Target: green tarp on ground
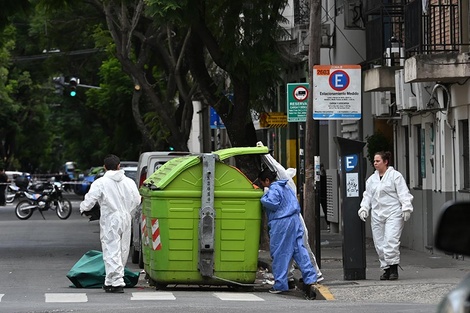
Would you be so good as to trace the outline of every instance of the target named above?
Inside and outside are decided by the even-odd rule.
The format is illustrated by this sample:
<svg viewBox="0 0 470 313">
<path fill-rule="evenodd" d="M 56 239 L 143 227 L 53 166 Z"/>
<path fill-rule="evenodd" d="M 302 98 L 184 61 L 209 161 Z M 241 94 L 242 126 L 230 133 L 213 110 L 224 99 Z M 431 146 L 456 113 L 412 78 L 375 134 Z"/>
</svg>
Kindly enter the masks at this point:
<svg viewBox="0 0 470 313">
<path fill-rule="evenodd" d="M 91 250 L 83 255 L 80 259 L 71 269 L 66 275 L 76 288 L 103 288 L 105 277 L 105 268 L 101 251 Z M 126 267 L 125 270 L 124 277 L 125 287 L 134 287 L 138 282 L 140 272 L 133 272 Z"/>
</svg>

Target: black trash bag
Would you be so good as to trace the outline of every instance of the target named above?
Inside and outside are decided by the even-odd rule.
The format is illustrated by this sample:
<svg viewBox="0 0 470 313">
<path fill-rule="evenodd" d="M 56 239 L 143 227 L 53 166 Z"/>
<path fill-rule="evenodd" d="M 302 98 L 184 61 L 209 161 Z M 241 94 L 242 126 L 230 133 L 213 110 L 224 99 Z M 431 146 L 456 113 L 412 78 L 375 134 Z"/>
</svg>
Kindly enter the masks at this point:
<svg viewBox="0 0 470 313">
<path fill-rule="evenodd" d="M 97 202 L 92 208 L 92 209 L 88 211 L 85 211 L 81 214 L 89 217 L 89 221 L 99 220 L 100 218 L 100 206 Z"/>
<path fill-rule="evenodd" d="M 105 280 L 105 268 L 101 251 L 91 250 L 83 255 L 80 259 L 71 269 L 66 275 L 76 288 L 102 288 Z M 140 272 L 133 272 L 125 266 L 124 277 L 125 287 L 133 287 L 138 283 Z"/>
</svg>

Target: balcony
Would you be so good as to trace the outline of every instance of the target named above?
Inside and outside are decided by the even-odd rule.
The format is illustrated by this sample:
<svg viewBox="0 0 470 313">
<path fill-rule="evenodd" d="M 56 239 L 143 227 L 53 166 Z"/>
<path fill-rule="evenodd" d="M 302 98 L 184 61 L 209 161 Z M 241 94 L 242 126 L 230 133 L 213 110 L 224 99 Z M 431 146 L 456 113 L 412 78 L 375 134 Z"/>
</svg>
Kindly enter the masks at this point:
<svg viewBox="0 0 470 313">
<path fill-rule="evenodd" d="M 427 13 L 423 15 L 421 1 L 413 1 L 405 7 L 405 51 L 409 57 L 405 63 L 405 82 L 425 82 L 429 81 L 446 82 L 457 82 L 470 76 L 470 67 L 468 27 L 468 1 L 463 1 L 459 9 L 459 0 L 439 1 L 435 0 L 429 5 Z"/>
<path fill-rule="evenodd" d="M 404 9 L 406 4 L 406 0 L 392 1 L 388 1 L 366 0 L 364 4 L 364 9 L 366 21 L 365 27 L 366 31 L 366 62 L 365 67 L 370 69 L 364 70 L 364 90 L 367 92 L 394 91 L 395 87 L 395 71 L 403 67 L 405 58 L 405 51 L 403 47 L 404 37 Z"/>
<path fill-rule="evenodd" d="M 468 53 L 469 49 L 469 1 L 462 1 L 459 8 L 459 0 L 430 0 L 428 5 L 427 12 L 423 12 L 422 0 L 385 0 L 381 1 L 365 0 L 367 59 L 365 67 L 371 68 L 364 73 L 364 91 L 394 91 L 394 74 L 397 69 L 405 68 L 405 82 L 415 82 L 438 81 L 443 82 L 458 81 L 463 78 L 470 76 L 469 57 Z"/>
</svg>

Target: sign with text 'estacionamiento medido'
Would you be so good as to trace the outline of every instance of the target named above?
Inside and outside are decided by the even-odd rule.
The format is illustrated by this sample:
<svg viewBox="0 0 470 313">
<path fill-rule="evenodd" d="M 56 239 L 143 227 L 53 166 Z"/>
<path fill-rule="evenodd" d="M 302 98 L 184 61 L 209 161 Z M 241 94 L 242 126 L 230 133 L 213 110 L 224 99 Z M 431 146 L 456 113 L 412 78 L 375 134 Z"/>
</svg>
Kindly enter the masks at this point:
<svg viewBox="0 0 470 313">
<path fill-rule="evenodd" d="M 361 98 L 362 94 L 361 83 L 361 69 L 360 65 L 314 65 L 313 81 L 314 85 L 313 92 L 313 118 L 319 120 L 337 120 L 342 119 L 357 120 L 361 118 Z"/>
</svg>

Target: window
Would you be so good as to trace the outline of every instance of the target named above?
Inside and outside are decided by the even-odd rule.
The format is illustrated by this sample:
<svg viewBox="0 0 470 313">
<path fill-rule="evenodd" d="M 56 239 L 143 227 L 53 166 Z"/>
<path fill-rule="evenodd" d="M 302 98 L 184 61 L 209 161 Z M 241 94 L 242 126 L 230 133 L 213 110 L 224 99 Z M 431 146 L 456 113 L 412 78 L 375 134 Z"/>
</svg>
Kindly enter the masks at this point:
<svg viewBox="0 0 470 313">
<path fill-rule="evenodd" d="M 421 125 L 417 125 L 416 128 L 416 135 L 417 133 L 416 140 L 417 140 L 416 145 L 417 149 L 416 150 L 416 155 L 417 161 L 416 159 L 417 169 L 417 187 L 422 188 L 423 186 L 423 177 L 424 179 L 426 175 L 425 162 L 425 133 L 423 129 L 421 129 Z"/>
<path fill-rule="evenodd" d="M 408 127 L 404 127 L 404 148 L 405 154 L 404 158 L 405 162 L 404 161 L 405 167 L 405 179 L 408 186 L 410 185 L 410 160 L 409 155 L 410 151 L 409 146 L 409 131 Z"/>
<path fill-rule="evenodd" d="M 462 166 L 462 182 L 461 186 L 466 190 L 470 190 L 470 154 L 469 123 L 467 119 L 459 121 L 460 143 L 461 158 L 460 163 Z"/>
</svg>

